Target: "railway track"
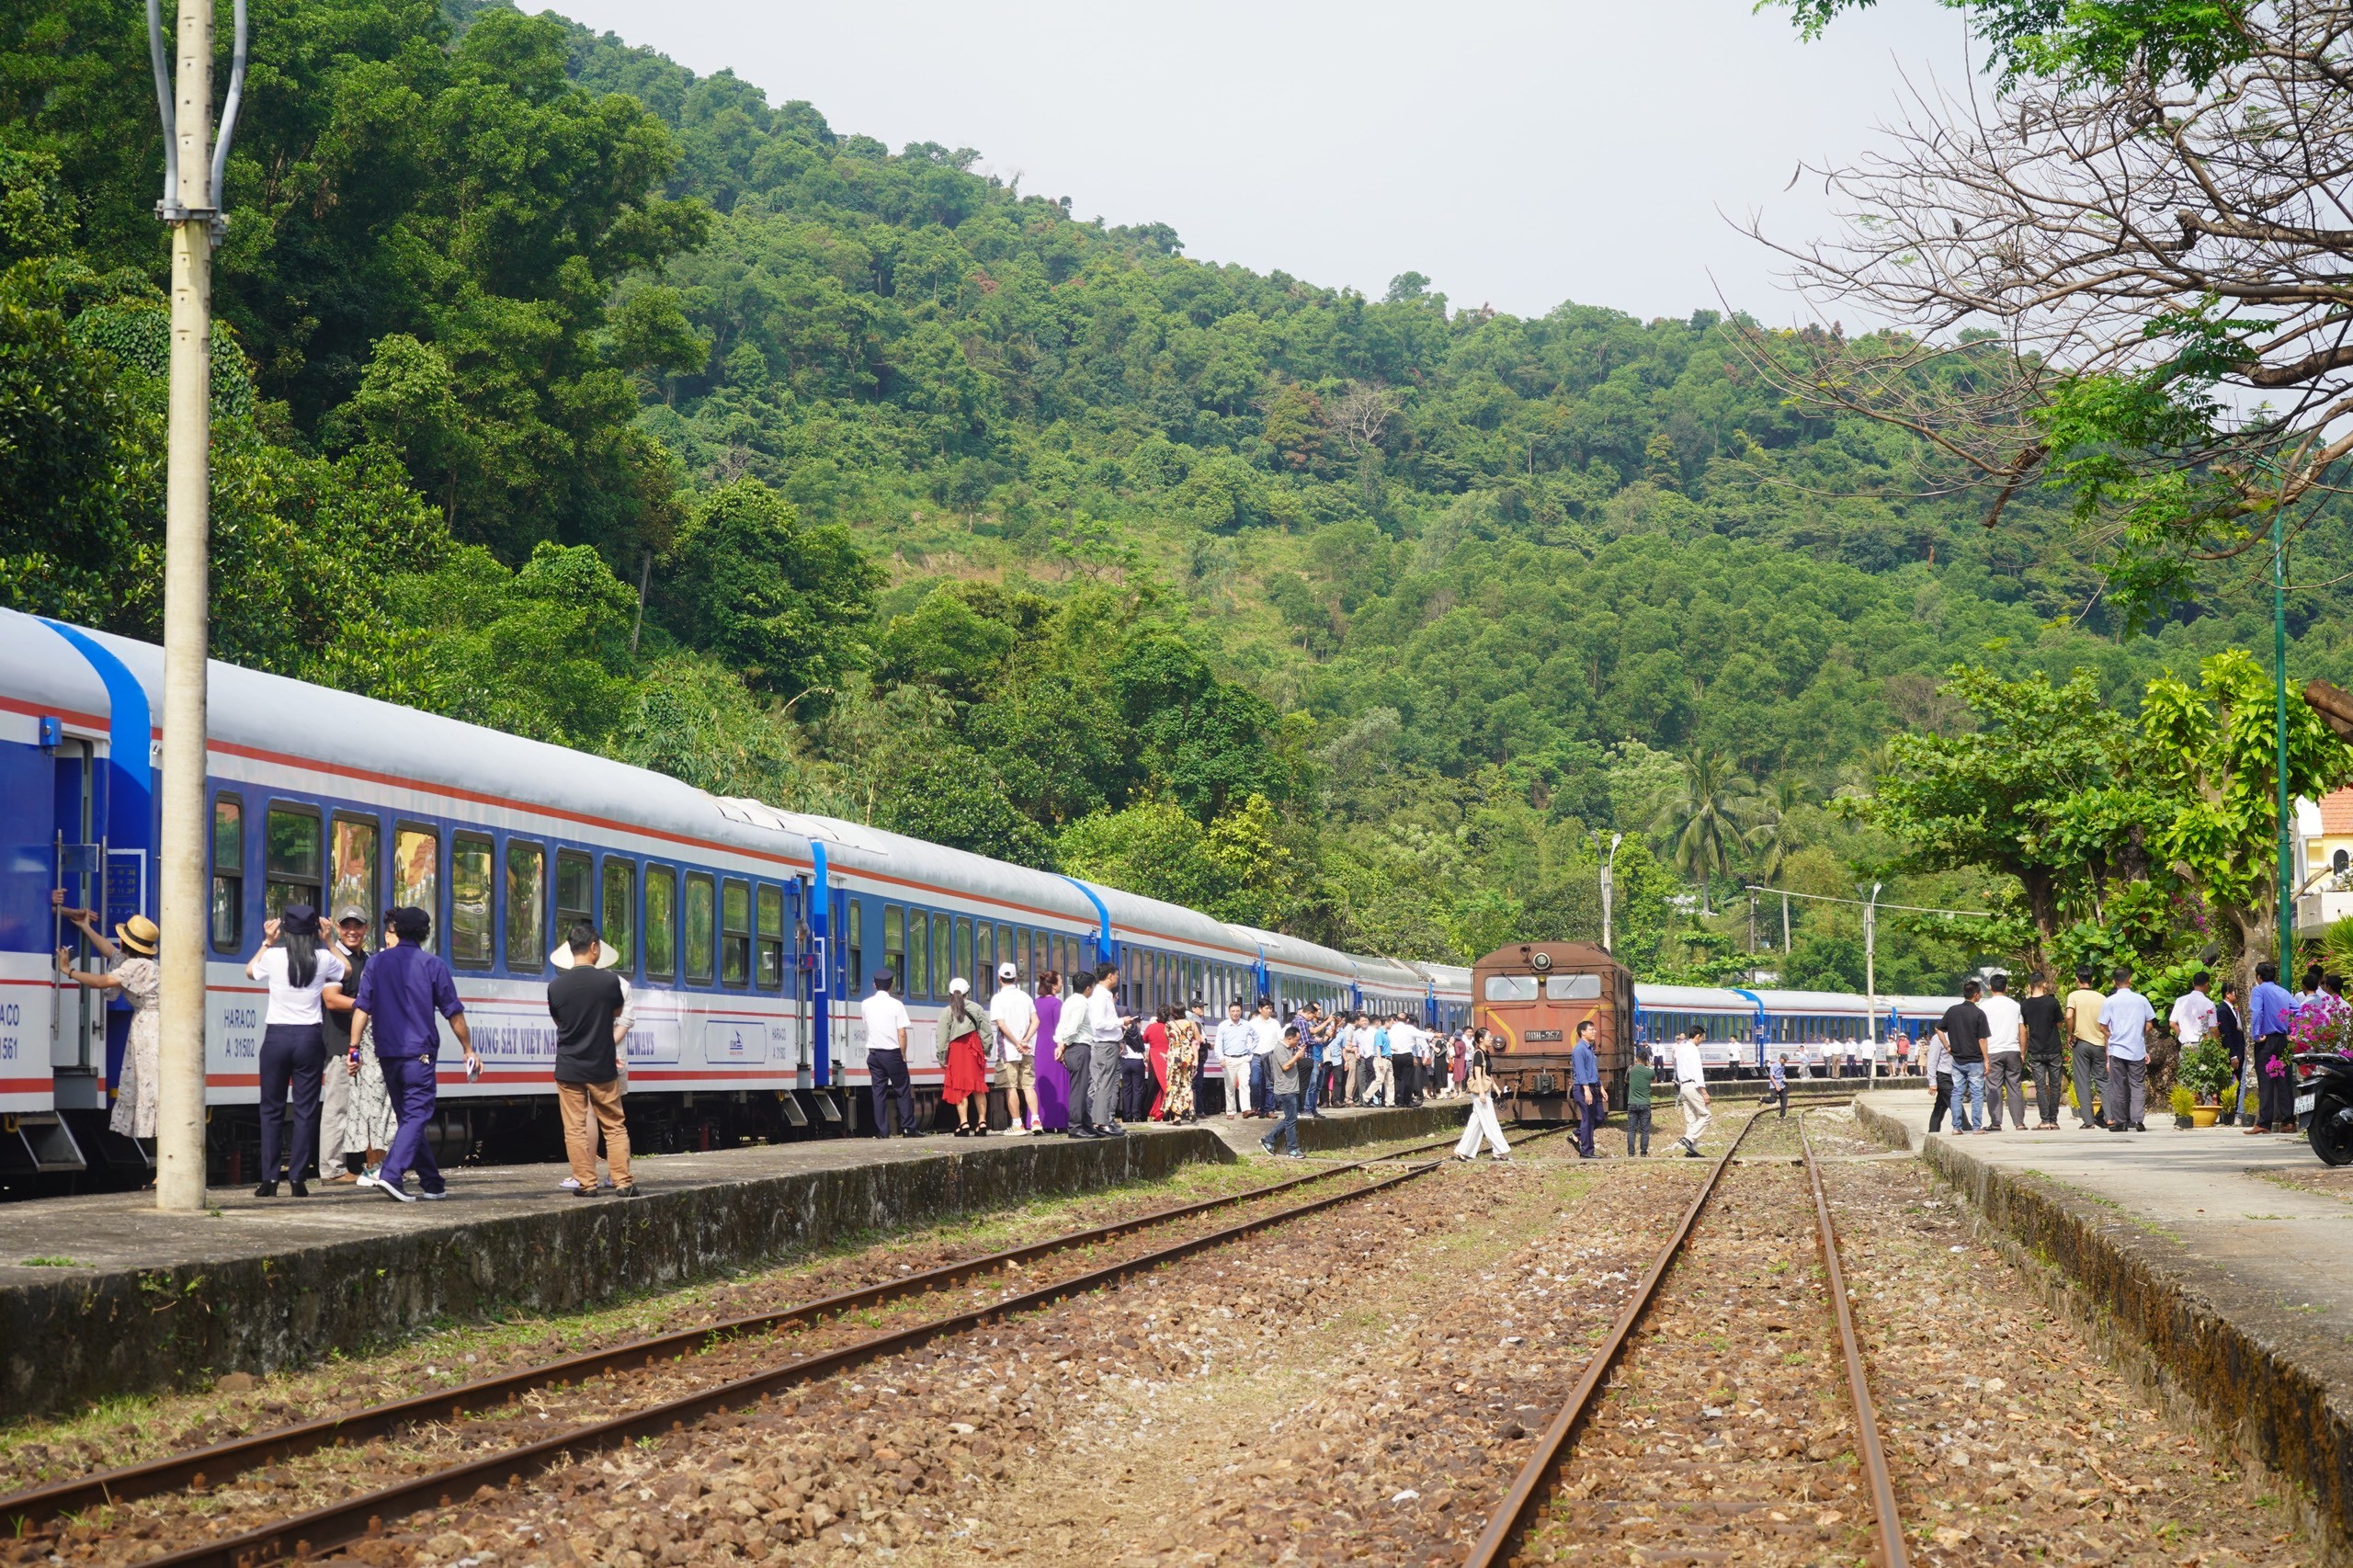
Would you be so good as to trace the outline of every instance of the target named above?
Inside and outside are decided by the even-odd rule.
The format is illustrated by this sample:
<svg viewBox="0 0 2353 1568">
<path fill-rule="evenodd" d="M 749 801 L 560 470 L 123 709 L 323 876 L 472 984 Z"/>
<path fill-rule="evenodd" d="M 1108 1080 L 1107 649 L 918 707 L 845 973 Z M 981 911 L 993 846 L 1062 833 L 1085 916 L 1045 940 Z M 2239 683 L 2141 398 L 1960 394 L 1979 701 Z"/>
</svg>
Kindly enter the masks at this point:
<svg viewBox="0 0 2353 1568">
<path fill-rule="evenodd" d="M 1826 1546 L 1851 1558 L 1867 1551 L 1881 1568 L 1906 1568 L 1908 1559 L 1819 1171 L 1799 1119 L 1796 1160 L 1754 1156 L 1728 1172 L 1766 1118 L 1752 1116 L 1710 1172 L 1468 1555 L 1470 1568 L 1564 1562 L 1605 1538 L 1645 1562 L 1812 1562 Z M 1822 1273 L 1811 1286 L 1790 1258 L 1790 1216 L 1809 1195 Z M 1834 1358 L 1844 1369 L 1843 1422 L 1824 1377 Z M 1820 1314 L 1808 1334 L 1799 1293 L 1814 1294 Z"/>
<path fill-rule="evenodd" d="M 469 1383 L 0 1497 L 0 1529 L 25 1543 L 97 1509 L 177 1492 L 202 1493 L 220 1483 L 292 1458 L 377 1441 L 411 1428 L 507 1409 L 536 1392 L 581 1390 L 591 1381 L 710 1365 L 722 1372 L 684 1392 L 604 1420 L 586 1421 L 368 1490 L 267 1525 L 143 1560 L 170 1568 L 243 1568 L 311 1554 L 381 1530 L 412 1511 L 448 1505 L 480 1487 L 505 1485 L 576 1456 L 678 1430 L 687 1423 L 758 1403 L 785 1390 L 1113 1284 L 1181 1258 L 1413 1180 L 1446 1163 L 1433 1160 L 1025 1289 L 985 1290 L 991 1276 L 1013 1276 L 1031 1263 L 1117 1242 L 1449 1145 L 1449 1136 L 1256 1188 L 1073 1233 L 772 1311 L 608 1346 Z M 975 1284 L 983 1293 L 958 1309 L 740 1371 L 719 1358 L 730 1346 L 757 1357 L 760 1337 L 843 1324 L 852 1314 Z M 1549 1128 L 1516 1141 L 1520 1144 L 1562 1131 Z"/>
</svg>

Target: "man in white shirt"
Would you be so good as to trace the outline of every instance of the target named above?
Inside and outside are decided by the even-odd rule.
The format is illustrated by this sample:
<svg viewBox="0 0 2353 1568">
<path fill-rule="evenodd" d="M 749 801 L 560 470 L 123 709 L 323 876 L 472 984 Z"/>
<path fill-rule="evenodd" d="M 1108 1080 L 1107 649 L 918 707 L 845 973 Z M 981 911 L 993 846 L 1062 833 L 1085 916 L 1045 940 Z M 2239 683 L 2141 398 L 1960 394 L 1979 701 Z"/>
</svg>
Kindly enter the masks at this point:
<svg viewBox="0 0 2353 1568">
<path fill-rule="evenodd" d="M 1685 1128 L 1680 1142 L 1688 1157 L 1699 1158 L 1698 1143 L 1711 1121 L 1710 1096 L 1704 1082 L 1704 1066 L 1699 1043 L 1704 1037 L 1704 1028 L 1695 1026 L 1676 1040 L 1673 1049 L 1673 1065 L 1677 1086 L 1678 1103 Z"/>
<path fill-rule="evenodd" d="M 1251 1023 L 1253 1046 L 1249 1073 L 1253 1115 L 1270 1118 L 1274 1115 L 1270 1075 L 1273 1053 L 1282 1041 L 1282 1024 L 1276 1017 L 1274 1002 L 1263 996 L 1258 999 L 1256 1013 Z"/>
<path fill-rule="evenodd" d="M 905 1054 L 911 1021 L 905 1006 L 891 993 L 894 976 L 887 970 L 875 973 L 872 992 L 858 1005 L 866 1031 L 867 1061 L 874 1137 L 889 1136 L 887 1108 L 894 1102 L 899 1109 L 899 1136 L 920 1137 Z"/>
<path fill-rule="evenodd" d="M 1224 1094 L 1224 1114 L 1236 1119 L 1246 1116 L 1251 1108 L 1249 1095 L 1250 1068 L 1256 1035 L 1245 1017 L 1243 1003 L 1237 999 L 1228 1003 L 1226 1018 L 1217 1028 L 1215 1041 L 1222 1067 Z"/>
<path fill-rule="evenodd" d="M 2099 1011 L 2098 1021 L 2107 1033 L 2108 1080 L 2105 1102 L 2109 1131 L 2145 1132 L 2144 1106 L 2146 1088 L 2146 1031 L 2154 1021 L 2154 1008 L 2145 997 L 2131 988 L 2131 971 L 2120 967 L 2115 973 L 2115 987 Z"/>
<path fill-rule="evenodd" d="M 2024 1048 L 2025 1028 L 2021 1005 L 2007 994 L 2007 975 L 1998 972 L 1988 977 L 1986 993 L 1978 1005 L 1986 1017 L 1989 1030 L 1985 1046 L 1987 1071 L 1984 1131 L 1995 1132 L 2002 1131 L 2004 1105 L 2009 1106 L 2009 1119 L 2022 1131 L 2026 1125 L 2024 1085 Z"/>
<path fill-rule="evenodd" d="M 1408 1016 L 1400 1014 L 1391 1028 L 1393 1088 L 1396 1103 L 1404 1107 L 1417 1103 L 1417 1065 L 1418 1030 Z"/>
<path fill-rule="evenodd" d="M 2211 976 L 2201 970 L 2193 976 L 2192 988 L 2176 1000 L 2170 1012 L 2170 1021 L 2185 1054 L 2218 1026 L 2218 1009 L 2208 991 Z"/>
<path fill-rule="evenodd" d="M 1087 1001 L 1089 1031 L 1092 1041 L 1088 1108 L 1093 1134 L 1098 1137 L 1125 1136 L 1125 1130 L 1116 1119 L 1117 1093 L 1121 1074 L 1121 1042 L 1128 1018 L 1120 1011 L 1118 989 L 1121 973 L 1116 964 L 1106 963 Z"/>
<path fill-rule="evenodd" d="M 1000 1088 L 1004 1089 L 1016 1136 L 1041 1132 L 1035 1085 L 1035 1047 L 1039 1016 L 1033 1000 L 1019 987 L 1017 966 L 1009 962 L 998 965 L 999 986 L 989 1005 Z"/>
</svg>

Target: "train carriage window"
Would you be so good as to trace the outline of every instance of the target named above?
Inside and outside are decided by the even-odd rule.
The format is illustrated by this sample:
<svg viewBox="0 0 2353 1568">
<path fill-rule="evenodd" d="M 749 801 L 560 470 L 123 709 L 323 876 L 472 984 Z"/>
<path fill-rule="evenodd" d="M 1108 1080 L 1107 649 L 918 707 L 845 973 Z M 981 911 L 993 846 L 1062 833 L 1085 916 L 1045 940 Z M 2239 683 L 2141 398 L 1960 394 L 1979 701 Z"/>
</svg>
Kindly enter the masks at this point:
<svg viewBox="0 0 2353 1568">
<path fill-rule="evenodd" d="M 494 965 L 494 847 L 488 835 L 460 833 L 452 836 L 450 870 L 451 911 L 449 955 L 452 966 L 472 969 L 489 969 Z"/>
<path fill-rule="evenodd" d="M 220 952 L 241 951 L 244 855 L 243 804 L 236 795 L 222 794 L 214 796 L 212 820 L 212 867 L 210 923 L 211 946 Z M 379 915 L 371 904 L 361 905 L 373 926 Z"/>
<path fill-rule="evenodd" d="M 605 941 L 618 952 L 617 968 L 626 973 L 636 969 L 637 892 L 637 867 L 633 861 L 608 856 L 602 867 L 602 917 L 598 925 Z"/>
<path fill-rule="evenodd" d="M 910 908 L 908 921 L 908 970 L 904 976 L 904 996 L 908 999 L 927 999 L 930 994 L 930 916 L 925 912 Z"/>
<path fill-rule="evenodd" d="M 567 941 L 571 926 L 581 923 L 594 924 L 593 867 L 589 856 L 580 851 L 559 850 L 555 883 L 555 941 Z"/>
<path fill-rule="evenodd" d="M 882 917 L 883 966 L 894 975 L 896 987 L 902 997 L 905 994 L 908 983 L 905 960 L 904 915 L 901 906 L 890 905 L 884 907 Z"/>
<path fill-rule="evenodd" d="M 299 902 L 319 906 L 324 866 L 321 818 L 313 809 L 272 803 L 266 815 L 264 917 L 276 918 L 289 903 Z"/>
<path fill-rule="evenodd" d="M 1498 974 L 1488 976 L 1484 982 L 1484 996 L 1487 1001 L 1511 1003 L 1534 1001 L 1539 994 L 1536 977 L 1529 975 Z"/>
<path fill-rule="evenodd" d="M 866 900 L 849 899 L 846 908 L 847 926 L 836 935 L 836 940 L 846 946 L 848 964 L 847 971 L 851 1000 L 862 995 L 868 987 L 864 972 Z"/>
<path fill-rule="evenodd" d="M 936 997 L 945 996 L 949 983 L 956 973 L 953 964 L 953 942 L 954 922 L 947 914 L 935 914 L 931 921 L 931 942 L 930 989 L 927 994 Z"/>
<path fill-rule="evenodd" d="M 970 919 L 959 917 L 954 924 L 953 950 L 948 979 L 961 977 L 968 979 L 968 990 L 973 988 L 973 978 L 976 973 L 973 963 L 974 957 L 972 926 Z"/>
<path fill-rule="evenodd" d="M 722 887 L 720 977 L 722 985 L 739 987 L 748 984 L 751 955 L 751 904 L 749 885 L 742 881 L 731 879 L 724 881 Z"/>
<path fill-rule="evenodd" d="M 972 977 L 975 993 L 984 995 L 993 990 L 995 963 L 995 937 L 994 926 L 985 920 L 976 922 L 974 931 L 974 963 Z"/>
<path fill-rule="evenodd" d="M 676 974 L 677 950 L 677 872 L 674 867 L 648 864 L 645 869 L 644 897 L 644 968 L 648 981 L 674 982 Z"/>
<path fill-rule="evenodd" d="M 395 907 L 415 907 L 431 913 L 438 909 L 439 878 L 439 839 L 437 830 L 411 825 L 400 825 L 394 831 L 392 902 Z M 442 933 L 440 922 L 437 919 L 432 934 L 423 945 L 430 951 L 438 946 Z"/>
<path fill-rule="evenodd" d="M 379 919 L 381 881 L 381 828 L 375 820 L 338 814 L 332 821 L 330 831 L 331 872 L 327 903 L 322 906 L 322 914 L 337 920 L 347 911 L 358 910 L 373 928 Z"/>
<path fill-rule="evenodd" d="M 710 984 L 713 975 L 714 949 L 715 884 L 710 873 L 689 871 L 685 874 L 683 905 L 683 946 L 685 978 L 688 984 Z"/>
<path fill-rule="evenodd" d="M 1027 971 L 1024 961 L 1024 943 L 1020 933 L 1011 926 L 1001 924 L 995 927 L 997 962 L 999 966 L 1008 962 L 1013 963 L 1017 971 Z M 993 971 L 989 977 L 994 990 L 995 979 Z"/>
<path fill-rule="evenodd" d="M 509 838 L 506 846 L 506 966 L 511 971 L 527 972 L 542 970 L 545 960 L 545 851 L 540 846 Z"/>
<path fill-rule="evenodd" d="M 1547 1000 L 1597 1000 L 1602 995 L 1601 976 L 1595 974 L 1554 974 L 1545 977 L 1544 993 Z"/>
<path fill-rule="evenodd" d="M 756 984 L 761 989 L 774 991 L 781 989 L 783 978 L 784 905 L 781 887 L 762 884 L 757 890 L 756 915 Z M 855 930 L 858 904 L 850 904 L 850 925 Z M 854 971 L 850 978 L 853 987 L 860 983 Z M 851 957 L 856 958 L 856 944 L 851 943 Z"/>
</svg>

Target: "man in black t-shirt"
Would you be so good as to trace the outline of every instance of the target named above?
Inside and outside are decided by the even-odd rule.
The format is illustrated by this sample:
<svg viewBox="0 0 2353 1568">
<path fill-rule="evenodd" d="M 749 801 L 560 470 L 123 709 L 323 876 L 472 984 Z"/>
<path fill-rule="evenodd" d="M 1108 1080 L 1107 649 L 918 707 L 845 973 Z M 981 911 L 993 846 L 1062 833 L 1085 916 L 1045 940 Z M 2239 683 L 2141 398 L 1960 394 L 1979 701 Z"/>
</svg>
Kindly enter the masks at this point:
<svg viewBox="0 0 2353 1568">
<path fill-rule="evenodd" d="M 1971 1132 L 1984 1127 L 1984 1097 L 1987 1063 L 1986 1042 L 1990 1035 L 1989 1021 L 1976 1002 L 1984 988 L 1972 979 L 1962 985 L 1962 1000 L 1947 1010 L 1938 1026 L 1953 1061 L 1952 1130 L 1957 1134 Z"/>
<path fill-rule="evenodd" d="M 615 1193 L 622 1198 L 638 1196 L 630 1167 L 630 1144 L 623 1114 L 617 1047 L 629 1028 L 629 999 L 625 984 L 610 969 L 620 957 L 585 920 L 571 926 L 565 946 L 551 957 L 562 971 L 548 985 L 548 1006 L 558 1031 L 553 1072 L 576 1198 L 597 1197 L 596 1137 L 601 1131 Z"/>
<path fill-rule="evenodd" d="M 2062 1023 L 2063 1010 L 2047 973 L 2037 972 L 2031 986 L 2031 994 L 2021 1005 L 2021 1017 L 2027 1031 L 2027 1064 L 2033 1083 L 2039 1118 L 2035 1131 L 2058 1130 L 2057 1112 L 2062 1100 L 2062 1083 L 2065 1071 Z"/>
</svg>

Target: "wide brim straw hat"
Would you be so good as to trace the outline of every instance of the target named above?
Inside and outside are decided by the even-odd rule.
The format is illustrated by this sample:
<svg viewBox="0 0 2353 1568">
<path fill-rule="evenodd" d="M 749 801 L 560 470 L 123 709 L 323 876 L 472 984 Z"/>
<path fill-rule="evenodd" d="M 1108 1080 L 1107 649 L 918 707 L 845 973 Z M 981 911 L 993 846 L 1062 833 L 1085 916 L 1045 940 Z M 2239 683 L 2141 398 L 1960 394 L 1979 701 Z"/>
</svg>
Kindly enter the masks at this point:
<svg viewBox="0 0 2353 1568">
<path fill-rule="evenodd" d="M 142 956 L 154 957 L 160 939 L 160 930 L 154 923 L 143 915 L 133 915 L 131 919 L 115 926 L 117 938 L 121 946 Z"/>
<path fill-rule="evenodd" d="M 568 943 L 560 943 L 550 956 L 550 961 L 559 969 L 569 970 L 576 966 L 574 956 Z M 595 967 L 609 970 L 619 963 L 620 955 L 610 943 L 600 941 Z"/>
</svg>

